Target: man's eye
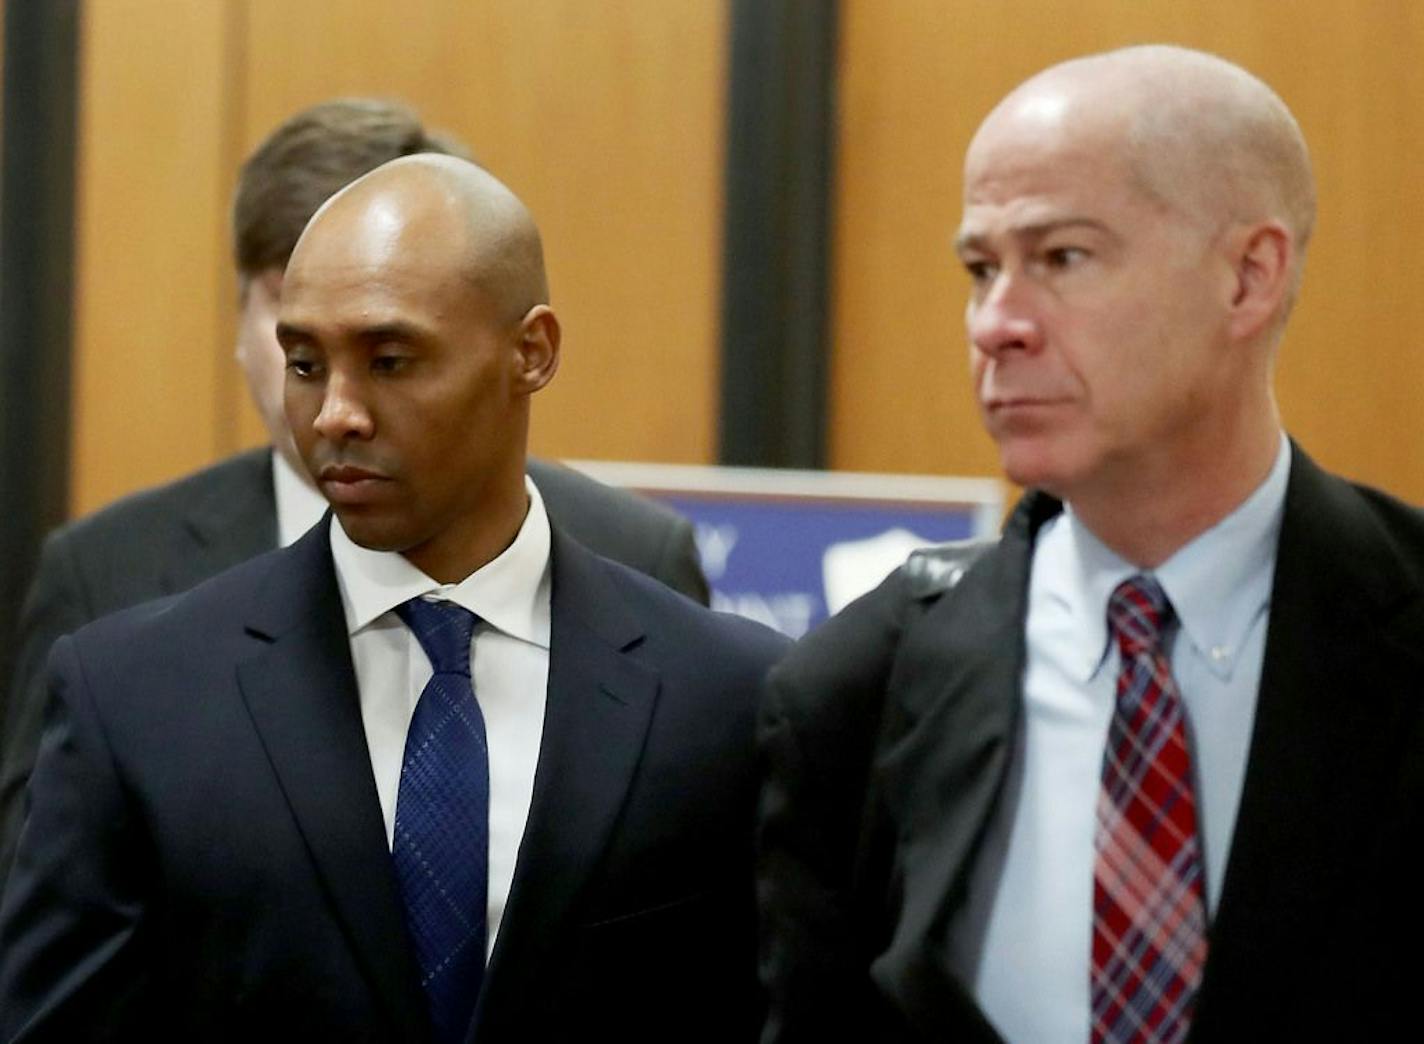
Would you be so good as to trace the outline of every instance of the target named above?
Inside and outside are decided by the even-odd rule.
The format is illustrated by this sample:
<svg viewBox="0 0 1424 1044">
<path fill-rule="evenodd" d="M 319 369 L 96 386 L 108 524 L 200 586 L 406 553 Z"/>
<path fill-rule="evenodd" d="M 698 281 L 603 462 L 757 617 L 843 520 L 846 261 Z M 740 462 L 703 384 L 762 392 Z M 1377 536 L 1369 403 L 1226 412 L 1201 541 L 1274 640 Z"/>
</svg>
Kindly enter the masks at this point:
<svg viewBox="0 0 1424 1044">
<path fill-rule="evenodd" d="M 372 371 L 376 373 L 389 374 L 398 372 L 406 368 L 410 360 L 407 356 L 397 355 L 381 355 L 373 358 L 371 364 Z"/>
<path fill-rule="evenodd" d="M 1045 253 L 1045 259 L 1048 266 L 1055 269 L 1069 268 L 1079 263 L 1088 256 L 1084 249 L 1072 246 L 1050 248 Z"/>
<path fill-rule="evenodd" d="M 982 283 L 992 278 L 996 268 L 989 261 L 976 259 L 968 259 L 963 262 L 966 271 L 975 283 Z"/>
<path fill-rule="evenodd" d="M 298 377 L 305 378 L 313 375 L 316 369 L 316 364 L 311 360 L 295 357 L 289 357 L 286 362 L 286 370 Z"/>
</svg>

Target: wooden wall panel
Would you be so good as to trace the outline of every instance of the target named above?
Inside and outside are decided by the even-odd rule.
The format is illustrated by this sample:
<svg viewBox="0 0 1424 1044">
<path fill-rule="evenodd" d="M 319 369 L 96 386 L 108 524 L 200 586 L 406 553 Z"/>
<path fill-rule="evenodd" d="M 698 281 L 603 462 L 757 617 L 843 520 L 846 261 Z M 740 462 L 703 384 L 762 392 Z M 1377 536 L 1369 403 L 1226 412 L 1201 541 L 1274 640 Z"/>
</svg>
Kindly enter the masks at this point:
<svg viewBox="0 0 1424 1044">
<path fill-rule="evenodd" d="M 1034 71 L 1065 57 L 1132 43 L 1175 42 L 1215 51 L 1250 68 L 1278 90 L 1298 116 L 1314 153 L 1322 210 L 1302 297 L 1283 348 L 1278 384 L 1286 424 L 1321 462 L 1417 501 L 1424 497 L 1424 359 L 1412 349 L 1413 332 L 1424 325 L 1423 265 L 1416 246 L 1424 237 L 1424 199 L 1413 160 L 1424 150 L 1424 8 L 1410 0 L 1279 4 L 1269 0 L 1021 0 L 843 0 L 832 401 L 832 463 L 843 468 L 976 474 L 997 472 L 997 455 L 979 427 L 968 385 L 962 311 L 968 287 L 952 256 L 951 237 L 959 219 L 962 154 L 978 122 L 1004 93 Z"/>
<path fill-rule="evenodd" d="M 226 395 L 219 396 L 219 375 L 226 379 L 231 301 L 219 246 L 225 203 L 217 162 L 224 134 L 226 3 L 182 0 L 104 0 L 83 4 L 76 224 L 76 295 L 71 503 L 76 512 L 86 512 L 128 491 L 211 462 L 232 438 L 224 429 Z"/>
<path fill-rule="evenodd" d="M 543 232 L 555 306 L 565 329 L 564 359 L 556 382 L 536 399 L 532 445 L 545 455 L 706 462 L 714 455 L 726 9 L 722 2 L 673 3 L 651 0 L 591 4 L 578 0 L 497 0 L 475 4 L 450 0 L 408 5 L 342 0 L 252 0 L 244 136 L 252 144 L 285 114 L 328 96 L 357 93 L 393 95 L 416 105 L 432 124 L 453 130 L 529 204 Z M 310 61 L 312 40 L 321 40 L 322 61 Z"/>
<path fill-rule="evenodd" d="M 367 0 L 99 0 L 85 5 L 78 231 L 73 504 L 81 511 L 262 438 L 230 358 L 233 286 L 227 256 L 226 208 L 237 161 L 278 120 L 300 106 L 340 93 L 393 93 L 460 135 L 530 203 L 546 234 L 556 305 L 566 324 L 565 368 L 536 409 L 534 445 L 543 454 L 709 461 L 715 436 L 716 331 L 726 3 L 645 0 L 390 4 Z M 1303 298 L 1283 353 L 1279 388 L 1288 425 L 1326 463 L 1416 499 L 1424 498 L 1424 367 L 1398 346 L 1424 318 L 1413 246 L 1424 227 L 1411 161 L 1424 147 L 1424 11 L 1408 0 L 1370 0 L 1356 4 L 1145 0 L 843 1 L 831 446 L 836 467 L 991 474 L 997 463 L 968 397 L 961 315 L 965 289 L 948 247 L 958 217 L 962 150 L 979 119 L 1009 87 L 1049 61 L 1128 42 L 1171 40 L 1214 49 L 1253 68 L 1280 89 L 1301 119 L 1316 156 L 1323 212 Z"/>
<path fill-rule="evenodd" d="M 228 259 L 227 212 L 237 165 L 274 124 L 301 107 L 336 95 L 391 95 L 419 107 L 429 123 L 457 134 L 529 203 L 544 233 L 556 309 L 564 322 L 565 354 L 559 377 L 536 401 L 533 444 L 544 455 L 706 462 L 714 455 L 726 3 L 625 0 L 591 5 L 581 0 L 424 0 L 416 4 L 364 0 L 95 0 L 86 5 L 79 306 L 74 507 L 84 511 L 126 490 L 185 471 L 264 437 L 231 358 L 234 286 Z"/>
</svg>

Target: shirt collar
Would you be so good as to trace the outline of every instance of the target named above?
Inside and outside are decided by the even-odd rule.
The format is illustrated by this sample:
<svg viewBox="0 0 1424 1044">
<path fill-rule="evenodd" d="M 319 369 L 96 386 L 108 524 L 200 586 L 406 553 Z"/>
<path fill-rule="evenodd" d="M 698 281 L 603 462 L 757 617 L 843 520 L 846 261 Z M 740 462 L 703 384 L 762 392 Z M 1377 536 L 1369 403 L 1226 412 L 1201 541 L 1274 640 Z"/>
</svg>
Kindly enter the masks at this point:
<svg viewBox="0 0 1424 1044">
<path fill-rule="evenodd" d="M 282 453 L 275 449 L 272 453 L 274 497 L 277 517 L 279 546 L 288 546 L 319 522 L 328 506 L 323 496 L 292 465 Z"/>
<path fill-rule="evenodd" d="M 452 601 L 470 610 L 490 627 L 547 650 L 550 636 L 550 529 L 542 498 L 531 478 L 524 477 L 529 499 L 528 512 L 514 541 L 500 555 L 458 583 L 443 585 L 428 577 L 400 553 L 376 551 L 361 547 L 352 541 L 334 516 L 330 530 L 330 542 L 349 633 L 355 635 L 407 600 L 421 596 L 431 596 Z"/>
<path fill-rule="evenodd" d="M 1176 552 L 1151 574 L 1158 580 L 1176 612 L 1182 634 L 1214 674 L 1228 679 L 1254 619 L 1269 604 L 1277 546 L 1291 459 L 1289 441 L 1282 434 L 1277 456 L 1268 476 L 1237 509 Z M 1087 683 L 1109 659 L 1106 605 L 1117 584 L 1141 571 L 1100 542 L 1066 506 L 1054 525 L 1066 527 L 1057 549 L 1064 555 L 1063 569 L 1055 571 L 1054 598 L 1064 601 L 1084 640 L 1074 674 Z"/>
</svg>

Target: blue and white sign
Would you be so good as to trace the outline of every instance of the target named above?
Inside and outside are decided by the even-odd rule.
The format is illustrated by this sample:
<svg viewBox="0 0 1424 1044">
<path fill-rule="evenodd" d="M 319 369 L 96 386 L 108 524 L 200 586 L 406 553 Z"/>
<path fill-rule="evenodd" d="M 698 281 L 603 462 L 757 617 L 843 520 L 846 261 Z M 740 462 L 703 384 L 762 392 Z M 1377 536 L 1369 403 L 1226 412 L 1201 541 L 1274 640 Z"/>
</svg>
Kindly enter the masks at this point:
<svg viewBox="0 0 1424 1044">
<path fill-rule="evenodd" d="M 602 482 L 636 489 L 675 508 L 694 522 L 703 567 L 712 588 L 712 607 L 759 620 L 797 638 L 879 582 L 917 547 L 949 540 L 997 534 L 1003 511 L 1003 490 L 998 480 L 600 462 L 569 462 Z"/>
</svg>

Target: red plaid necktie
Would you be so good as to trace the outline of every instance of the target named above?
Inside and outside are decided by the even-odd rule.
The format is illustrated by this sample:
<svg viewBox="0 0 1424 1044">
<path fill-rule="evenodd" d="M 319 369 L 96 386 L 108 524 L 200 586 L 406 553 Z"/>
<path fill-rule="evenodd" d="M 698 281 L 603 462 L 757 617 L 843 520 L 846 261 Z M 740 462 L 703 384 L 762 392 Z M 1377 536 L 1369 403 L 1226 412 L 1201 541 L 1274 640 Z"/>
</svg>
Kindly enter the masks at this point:
<svg viewBox="0 0 1424 1044">
<path fill-rule="evenodd" d="M 1179 1042 L 1187 1035 L 1207 951 L 1202 861 L 1183 708 L 1163 644 L 1164 631 L 1173 621 L 1173 610 L 1157 581 L 1140 574 L 1119 585 L 1108 602 L 1108 623 L 1122 656 L 1115 704 L 1104 755 L 1097 818 L 1091 987 L 1092 1042 Z"/>
</svg>

